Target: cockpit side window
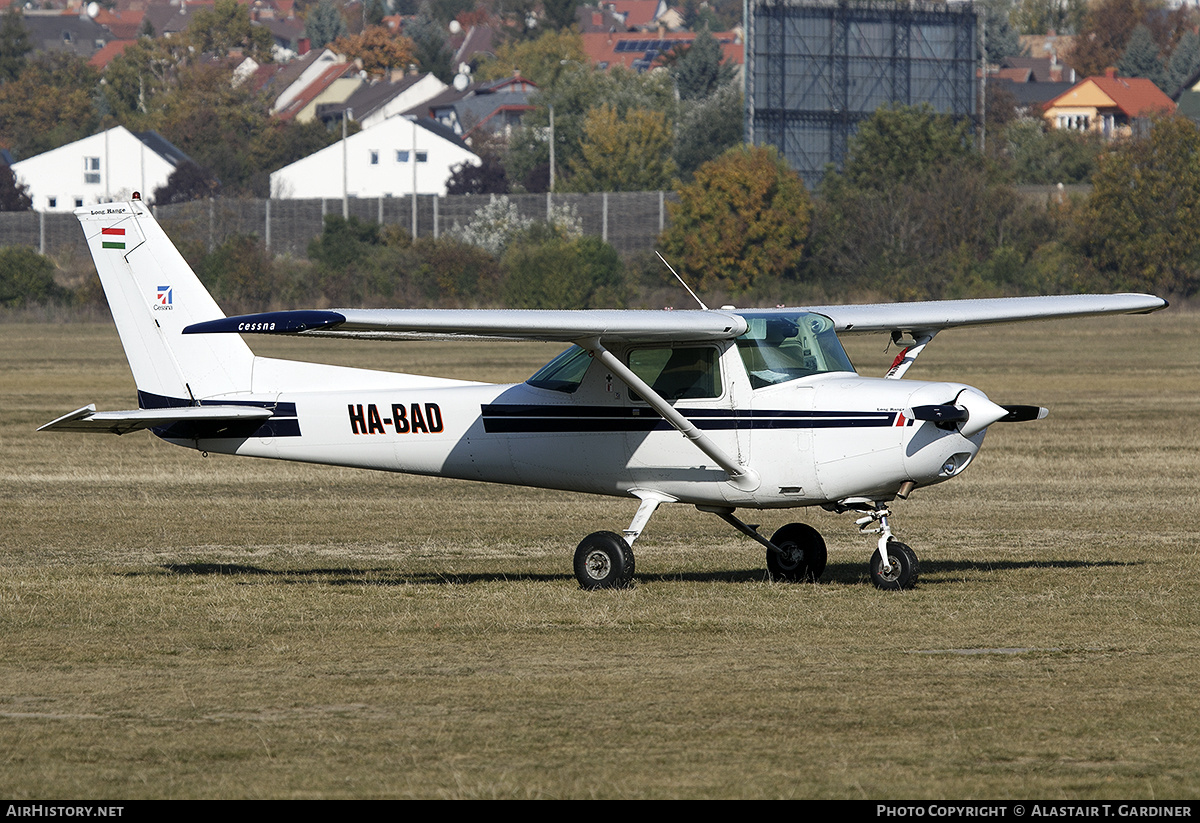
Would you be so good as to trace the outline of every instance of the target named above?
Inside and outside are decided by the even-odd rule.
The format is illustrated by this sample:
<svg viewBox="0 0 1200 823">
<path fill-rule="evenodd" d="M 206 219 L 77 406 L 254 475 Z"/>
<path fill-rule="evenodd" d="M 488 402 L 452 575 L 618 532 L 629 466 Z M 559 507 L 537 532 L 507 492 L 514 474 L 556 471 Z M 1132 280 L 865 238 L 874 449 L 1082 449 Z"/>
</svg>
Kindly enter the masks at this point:
<svg viewBox="0 0 1200 823">
<path fill-rule="evenodd" d="M 574 393 L 579 387 L 592 360 L 590 353 L 578 346 L 572 346 L 545 365 L 526 381 L 529 386 L 566 393 Z"/>
<path fill-rule="evenodd" d="M 832 372 L 853 372 L 854 368 L 836 336 L 832 320 L 821 315 L 810 313 L 785 314 L 764 312 L 760 313 L 742 313 L 748 324 L 747 332 L 736 339 L 737 348 L 745 366 L 753 388 L 757 389 L 817 374 Z"/>
<path fill-rule="evenodd" d="M 668 401 L 719 397 L 722 393 L 717 349 L 711 346 L 660 348 L 637 348 L 629 353 L 629 367 L 658 394 Z M 631 390 L 631 397 L 636 401 L 644 400 Z"/>
</svg>

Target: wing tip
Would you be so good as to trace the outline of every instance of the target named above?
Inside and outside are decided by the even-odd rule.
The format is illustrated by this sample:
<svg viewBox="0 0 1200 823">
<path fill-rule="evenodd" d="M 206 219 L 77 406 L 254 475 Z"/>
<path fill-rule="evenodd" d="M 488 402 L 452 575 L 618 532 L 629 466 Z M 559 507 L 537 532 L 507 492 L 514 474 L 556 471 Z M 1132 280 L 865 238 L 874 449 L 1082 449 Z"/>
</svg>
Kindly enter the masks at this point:
<svg viewBox="0 0 1200 823">
<path fill-rule="evenodd" d="M 271 312 L 225 317 L 193 324 L 182 329 L 184 334 L 229 333 L 284 334 L 297 334 L 312 330 L 328 328 L 344 323 L 347 318 L 339 312 L 324 310 L 300 310 Z"/>
</svg>

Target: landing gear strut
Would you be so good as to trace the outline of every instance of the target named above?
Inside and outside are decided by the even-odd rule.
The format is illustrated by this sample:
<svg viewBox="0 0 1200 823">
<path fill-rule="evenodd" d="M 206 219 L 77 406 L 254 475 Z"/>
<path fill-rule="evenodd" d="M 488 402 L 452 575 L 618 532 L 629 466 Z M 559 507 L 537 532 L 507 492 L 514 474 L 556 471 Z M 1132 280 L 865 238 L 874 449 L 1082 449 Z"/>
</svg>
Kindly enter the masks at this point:
<svg viewBox="0 0 1200 823">
<path fill-rule="evenodd" d="M 827 559 L 827 551 L 825 543 L 819 532 L 810 526 L 800 523 L 788 524 L 777 530 L 769 541 L 758 533 L 758 526 L 747 524 L 734 516 L 731 509 L 698 507 L 702 510 L 712 512 L 744 534 L 767 547 L 766 559 L 768 570 L 773 578 L 786 580 L 815 582 L 825 570 Z"/>
<path fill-rule="evenodd" d="M 576 549 L 574 557 L 574 573 L 581 587 L 586 590 L 610 588 L 627 588 L 632 585 L 635 563 L 632 546 L 642 532 L 658 505 L 675 499 L 652 491 L 638 494 L 641 503 L 631 523 L 622 536 L 608 531 L 596 532 L 585 537 Z"/>
<path fill-rule="evenodd" d="M 632 547 L 659 504 L 674 499 L 657 493 L 638 494 L 641 504 L 624 536 L 606 531 L 591 533 L 577 547 L 574 558 L 574 573 L 583 589 L 627 588 L 632 584 L 635 565 Z M 827 545 L 817 530 L 803 523 L 792 523 L 778 529 L 769 541 L 758 533 L 758 525 L 748 525 L 733 515 L 733 508 L 697 506 L 700 510 L 714 513 L 741 532 L 765 546 L 767 568 L 773 578 L 791 581 L 818 581 L 827 566 Z M 852 510 L 865 514 L 855 522 L 863 533 L 879 535 L 877 548 L 870 558 L 870 577 L 873 585 L 882 590 L 901 590 L 914 588 L 918 578 L 918 560 L 914 551 L 893 536 L 890 526 L 890 511 L 882 502 L 859 498 L 826 505 L 830 511 L 843 512 Z"/>
<path fill-rule="evenodd" d="M 872 554 L 870 562 L 870 575 L 873 585 L 883 590 L 899 590 L 915 588 L 918 577 L 918 560 L 914 551 L 907 545 L 895 539 L 890 528 L 890 510 L 882 503 L 872 503 L 870 509 L 860 509 L 869 513 L 856 521 L 862 533 L 879 534 L 877 549 Z M 872 529 L 873 522 L 880 524 Z"/>
</svg>

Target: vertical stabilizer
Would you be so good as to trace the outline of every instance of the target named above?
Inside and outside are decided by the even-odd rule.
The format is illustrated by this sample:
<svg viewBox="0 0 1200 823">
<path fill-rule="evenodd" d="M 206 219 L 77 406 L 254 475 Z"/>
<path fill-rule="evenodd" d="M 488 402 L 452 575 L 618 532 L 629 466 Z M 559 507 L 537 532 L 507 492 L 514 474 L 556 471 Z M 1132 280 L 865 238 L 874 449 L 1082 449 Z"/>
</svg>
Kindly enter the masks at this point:
<svg viewBox="0 0 1200 823">
<path fill-rule="evenodd" d="M 187 325 L 225 316 L 144 204 L 135 197 L 133 202 L 101 204 L 76 209 L 139 392 L 139 406 L 184 405 L 204 398 L 250 390 L 254 355 L 239 335 L 181 335 Z"/>
</svg>

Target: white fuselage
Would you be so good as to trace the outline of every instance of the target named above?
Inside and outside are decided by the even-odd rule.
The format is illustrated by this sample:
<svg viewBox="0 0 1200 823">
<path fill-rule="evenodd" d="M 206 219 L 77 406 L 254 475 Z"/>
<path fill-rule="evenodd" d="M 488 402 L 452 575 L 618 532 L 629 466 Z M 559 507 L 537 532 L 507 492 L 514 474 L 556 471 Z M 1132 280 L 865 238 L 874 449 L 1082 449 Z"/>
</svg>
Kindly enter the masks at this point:
<svg viewBox="0 0 1200 823">
<path fill-rule="evenodd" d="M 717 446 L 757 473 L 760 482 L 752 491 L 735 488 L 721 468 L 596 361 L 571 393 L 524 384 L 496 385 L 257 359 L 254 392 L 204 400 L 269 406 L 273 418 L 223 435 L 174 427 L 156 432 L 173 443 L 216 452 L 621 496 L 651 491 L 676 500 L 701 505 L 762 508 L 805 506 L 853 498 L 890 499 L 907 480 L 923 487 L 959 474 L 979 450 L 984 432 L 968 437 L 930 422 L 912 421 L 903 413 L 914 406 L 950 403 L 969 387 L 958 384 L 865 378 L 848 371 L 816 375 L 754 390 L 732 342 L 715 343 L 721 375 L 718 396 L 680 400 L 672 405 L 711 438 Z"/>
</svg>

